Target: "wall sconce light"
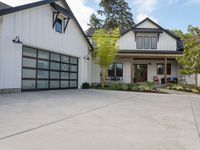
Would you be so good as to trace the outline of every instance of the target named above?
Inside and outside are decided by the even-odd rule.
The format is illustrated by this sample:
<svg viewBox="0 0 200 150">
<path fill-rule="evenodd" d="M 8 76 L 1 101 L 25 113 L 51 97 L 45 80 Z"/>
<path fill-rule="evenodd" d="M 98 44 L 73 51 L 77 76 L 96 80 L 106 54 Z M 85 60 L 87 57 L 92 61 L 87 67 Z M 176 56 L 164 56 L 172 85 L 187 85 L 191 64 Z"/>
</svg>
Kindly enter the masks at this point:
<svg viewBox="0 0 200 150">
<path fill-rule="evenodd" d="M 90 60 L 89 56 L 88 55 L 83 58 L 86 60 Z"/>
<path fill-rule="evenodd" d="M 19 36 L 16 36 L 15 40 L 14 38 L 13 41 L 14 43 L 18 44 L 22 44 L 22 42 L 20 40 Z"/>
</svg>

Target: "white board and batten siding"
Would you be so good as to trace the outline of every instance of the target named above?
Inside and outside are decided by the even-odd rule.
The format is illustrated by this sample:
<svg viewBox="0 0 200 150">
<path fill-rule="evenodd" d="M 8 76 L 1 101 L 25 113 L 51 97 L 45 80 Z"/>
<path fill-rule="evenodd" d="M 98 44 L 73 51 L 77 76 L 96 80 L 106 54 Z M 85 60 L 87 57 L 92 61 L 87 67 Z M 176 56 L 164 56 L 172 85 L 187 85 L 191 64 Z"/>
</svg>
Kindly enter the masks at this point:
<svg viewBox="0 0 200 150">
<path fill-rule="evenodd" d="M 157 44 L 157 49 L 148 49 L 148 50 L 170 51 L 176 51 L 177 49 L 177 43 L 176 39 L 167 33 L 165 32 L 164 32 L 160 34 L 158 43 Z M 138 50 L 140 51 L 145 49 L 137 49 L 136 47 L 136 43 L 135 34 L 132 30 L 128 32 L 127 33 L 120 37 L 119 42 L 119 49 L 122 50 Z M 147 20 L 141 24 L 136 27 L 139 28 L 158 28 L 158 27 L 154 25 L 154 24 Z M 137 33 L 137 36 L 157 36 L 157 34 L 155 33 Z"/>
<path fill-rule="evenodd" d="M 75 21 L 71 19 L 67 27 L 66 32 L 61 34 L 57 32 L 52 28 L 53 24 L 53 8 L 48 4 L 44 5 L 6 15 L 0 17 L 0 79 L 0 89 L 13 88 L 21 88 L 22 49 L 22 44 L 16 44 L 11 41 L 17 36 L 19 36 L 24 45 L 31 46 L 37 48 L 68 55 L 80 58 L 79 59 L 79 87 L 84 82 L 88 81 L 88 61 L 83 58 L 88 55 L 88 44 Z"/>
</svg>

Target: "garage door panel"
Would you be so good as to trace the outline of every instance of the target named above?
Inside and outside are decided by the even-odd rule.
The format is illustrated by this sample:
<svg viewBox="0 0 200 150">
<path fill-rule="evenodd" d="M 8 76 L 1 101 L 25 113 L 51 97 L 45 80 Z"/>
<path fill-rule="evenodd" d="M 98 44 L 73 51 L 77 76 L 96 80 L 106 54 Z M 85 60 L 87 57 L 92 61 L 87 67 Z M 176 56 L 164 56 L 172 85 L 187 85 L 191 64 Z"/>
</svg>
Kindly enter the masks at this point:
<svg viewBox="0 0 200 150">
<path fill-rule="evenodd" d="M 23 53 L 22 74 L 22 91 L 38 90 L 53 89 L 58 89 L 77 88 L 78 86 L 78 58 L 56 53 L 27 47 L 23 47 Z"/>
</svg>

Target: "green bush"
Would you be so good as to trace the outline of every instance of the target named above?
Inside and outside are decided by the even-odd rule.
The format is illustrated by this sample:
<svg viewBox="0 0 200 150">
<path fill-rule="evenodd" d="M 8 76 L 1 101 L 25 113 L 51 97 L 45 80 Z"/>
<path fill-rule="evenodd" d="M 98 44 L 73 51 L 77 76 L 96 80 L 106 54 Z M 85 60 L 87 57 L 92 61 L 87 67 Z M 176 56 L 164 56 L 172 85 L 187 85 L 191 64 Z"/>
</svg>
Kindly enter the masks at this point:
<svg viewBox="0 0 200 150">
<path fill-rule="evenodd" d="M 139 84 L 138 83 L 134 83 L 129 85 L 129 90 L 134 91 L 138 91 L 139 89 Z"/>
<path fill-rule="evenodd" d="M 180 90 L 178 91 L 184 90 L 183 86 L 179 85 L 171 85 L 173 86 L 169 89 L 176 90 Z"/>
<path fill-rule="evenodd" d="M 147 82 L 146 85 L 149 89 L 150 91 L 154 91 L 152 90 L 156 88 L 156 87 L 154 82 Z"/>
<path fill-rule="evenodd" d="M 113 83 L 110 85 L 110 89 L 113 90 L 118 90 L 119 88 L 119 84 L 117 83 Z"/>
<path fill-rule="evenodd" d="M 129 87 L 128 84 L 119 84 L 119 90 L 126 91 L 128 91 Z"/>
<path fill-rule="evenodd" d="M 144 85 L 140 85 L 138 91 L 142 92 L 145 91 L 145 86 Z"/>
<path fill-rule="evenodd" d="M 194 88 L 190 90 L 192 91 L 191 92 L 195 93 L 199 93 L 199 90 Z"/>
</svg>

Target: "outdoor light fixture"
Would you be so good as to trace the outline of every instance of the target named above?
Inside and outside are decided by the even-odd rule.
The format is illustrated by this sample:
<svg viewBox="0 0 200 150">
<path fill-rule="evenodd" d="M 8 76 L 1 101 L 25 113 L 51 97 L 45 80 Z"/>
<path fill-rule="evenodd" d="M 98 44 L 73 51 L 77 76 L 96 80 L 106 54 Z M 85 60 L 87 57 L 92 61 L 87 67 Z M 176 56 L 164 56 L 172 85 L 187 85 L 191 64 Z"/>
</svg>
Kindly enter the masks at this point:
<svg viewBox="0 0 200 150">
<path fill-rule="evenodd" d="M 14 38 L 13 41 L 14 43 L 18 44 L 22 44 L 22 42 L 20 40 L 19 36 L 16 36 L 15 40 Z"/>
<path fill-rule="evenodd" d="M 89 56 L 88 55 L 83 58 L 86 60 L 90 60 Z"/>
</svg>

